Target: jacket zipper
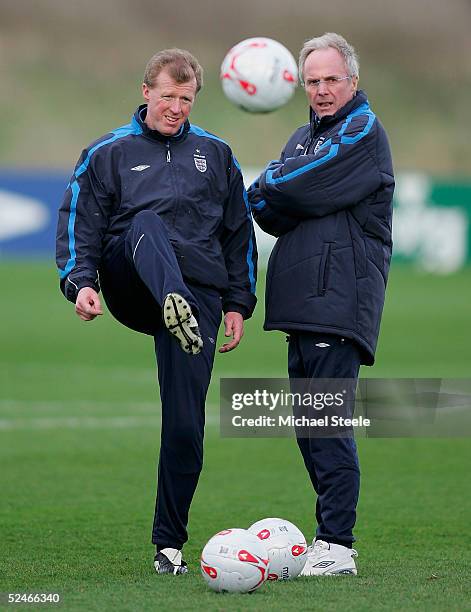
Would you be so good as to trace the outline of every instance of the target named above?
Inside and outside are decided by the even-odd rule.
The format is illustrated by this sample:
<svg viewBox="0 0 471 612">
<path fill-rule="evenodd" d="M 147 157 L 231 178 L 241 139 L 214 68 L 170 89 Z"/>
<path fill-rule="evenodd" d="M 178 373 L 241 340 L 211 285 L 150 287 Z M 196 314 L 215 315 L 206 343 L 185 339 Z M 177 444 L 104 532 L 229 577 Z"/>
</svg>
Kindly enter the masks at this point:
<svg viewBox="0 0 471 612">
<path fill-rule="evenodd" d="M 319 121 L 312 131 L 308 140 L 308 142 L 303 153 L 303 155 L 308 155 L 311 148 L 315 141 L 316 143 L 317 141 L 321 131 L 321 122 Z"/>
<path fill-rule="evenodd" d="M 174 175 L 175 165 L 171 164 L 169 167 L 171 183 L 173 188 L 174 196 L 174 210 L 172 218 L 172 227 L 175 227 L 176 222 L 178 214 L 179 202 L 179 198 L 178 181 Z M 170 142 L 171 141 L 167 140 L 166 145 L 167 152 L 166 157 L 166 161 L 169 165 L 171 162 L 171 157 Z"/>
<path fill-rule="evenodd" d="M 320 263 L 319 270 L 318 291 L 321 296 L 325 295 L 327 290 L 330 264 L 331 243 L 324 243 L 324 245 Z"/>
</svg>

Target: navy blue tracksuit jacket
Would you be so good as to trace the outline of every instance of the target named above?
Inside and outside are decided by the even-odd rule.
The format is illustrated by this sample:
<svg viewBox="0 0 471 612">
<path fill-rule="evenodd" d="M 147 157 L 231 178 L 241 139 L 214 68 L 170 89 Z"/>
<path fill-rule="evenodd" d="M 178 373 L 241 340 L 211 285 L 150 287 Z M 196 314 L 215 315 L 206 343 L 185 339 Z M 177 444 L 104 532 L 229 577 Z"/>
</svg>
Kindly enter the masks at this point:
<svg viewBox="0 0 471 612">
<path fill-rule="evenodd" d="M 176 255 L 184 279 L 194 285 L 216 289 L 223 296 L 223 310 L 240 312 L 245 318 L 251 317 L 256 301 L 255 295 L 256 249 L 250 211 L 239 166 L 227 143 L 186 121 L 177 135 L 168 138 L 148 128 L 144 121 L 146 109 L 144 104 L 138 108 L 129 124 L 115 130 L 96 141 L 83 151 L 67 189 L 59 214 L 57 237 L 57 262 L 60 273 L 62 291 L 70 301 L 75 302 L 78 290 L 86 286 L 99 290 L 98 274 L 102 255 L 129 227 L 136 214 L 145 210 L 155 211 L 163 222 Z"/>
<path fill-rule="evenodd" d="M 362 363 L 371 365 L 374 361 L 392 249 L 391 228 L 394 181 L 391 156 L 386 133 L 370 107 L 364 92 L 359 91 L 354 98 L 334 115 L 312 120 L 292 135 L 278 160 L 270 163 L 249 191 L 255 220 L 266 232 L 279 237 L 270 258 L 267 272 L 265 329 L 334 334 L 354 340 L 362 349 Z"/>
</svg>

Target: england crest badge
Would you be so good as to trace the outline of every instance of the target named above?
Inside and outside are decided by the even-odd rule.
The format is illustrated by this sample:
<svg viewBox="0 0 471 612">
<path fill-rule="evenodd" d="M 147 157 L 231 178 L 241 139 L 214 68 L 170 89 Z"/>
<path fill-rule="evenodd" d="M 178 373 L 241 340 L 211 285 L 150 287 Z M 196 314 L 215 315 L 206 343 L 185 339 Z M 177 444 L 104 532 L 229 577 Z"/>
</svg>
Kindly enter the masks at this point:
<svg viewBox="0 0 471 612">
<path fill-rule="evenodd" d="M 195 166 L 199 172 L 203 173 L 206 172 L 207 168 L 207 162 L 205 156 L 201 154 L 199 150 L 197 149 L 194 154 L 194 160 Z"/>
</svg>

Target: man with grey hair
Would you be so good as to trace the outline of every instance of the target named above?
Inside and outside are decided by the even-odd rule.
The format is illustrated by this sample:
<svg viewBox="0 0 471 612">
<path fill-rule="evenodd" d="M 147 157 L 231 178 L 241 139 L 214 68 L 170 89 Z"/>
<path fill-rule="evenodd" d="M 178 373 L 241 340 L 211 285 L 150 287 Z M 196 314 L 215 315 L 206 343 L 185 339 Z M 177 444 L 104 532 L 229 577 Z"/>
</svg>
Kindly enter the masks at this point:
<svg viewBox="0 0 471 612">
<path fill-rule="evenodd" d="M 108 308 L 118 321 L 131 329 L 154 337 L 162 410 L 162 422 L 157 494 L 151 541 L 156 545 L 154 566 L 157 573 L 185 574 L 188 569 L 180 551 L 187 540 L 188 513 L 202 467 L 206 393 L 209 385 L 222 312 L 227 340 L 218 352 L 227 353 L 237 347 L 243 335 L 245 319 L 250 317 L 255 306 L 256 249 L 251 218 L 239 165 L 227 143 L 188 121 L 196 96 L 202 85 L 202 69 L 195 57 L 185 49 L 166 49 L 154 55 L 147 65 L 142 86 L 143 104 L 138 107 L 129 123 L 98 139 L 83 151 L 67 188 L 59 214 L 57 237 L 57 260 L 63 293 L 75 306 L 76 313 L 83 321 L 91 321 L 103 313 L 98 293 L 101 287 Z"/>
<path fill-rule="evenodd" d="M 265 330 L 282 330 L 289 335 L 288 368 L 292 389 L 306 381 L 313 386 L 320 379 L 348 379 L 355 389 L 360 365 L 373 365 L 384 301 L 392 247 L 391 228 L 394 181 L 390 149 L 384 129 L 371 109 L 365 92 L 358 90 L 359 71 L 357 56 L 352 46 L 339 34 L 329 33 L 306 42 L 300 53 L 299 70 L 310 107 L 310 122 L 295 131 L 282 151 L 280 159 L 269 164 L 248 191 L 256 223 L 278 239 L 269 261 L 267 276 Z M 317 495 L 316 509 L 317 531 L 302 575 L 356 574 L 353 530 L 359 491 L 359 468 L 353 431 L 325 433 L 311 429 L 296 430 L 298 444 L 311 481 Z M 351 403 L 346 408 L 348 417 L 353 413 Z"/>
</svg>

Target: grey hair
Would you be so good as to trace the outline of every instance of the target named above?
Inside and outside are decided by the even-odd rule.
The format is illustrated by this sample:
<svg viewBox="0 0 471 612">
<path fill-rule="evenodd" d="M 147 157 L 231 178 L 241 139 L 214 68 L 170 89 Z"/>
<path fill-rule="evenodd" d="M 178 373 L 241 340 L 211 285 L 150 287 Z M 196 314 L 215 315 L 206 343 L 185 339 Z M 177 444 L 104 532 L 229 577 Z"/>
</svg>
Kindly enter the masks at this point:
<svg viewBox="0 0 471 612">
<path fill-rule="evenodd" d="M 340 53 L 344 60 L 349 74 L 349 76 L 359 76 L 359 60 L 354 48 L 339 34 L 329 32 L 319 37 L 313 38 L 305 42 L 300 52 L 299 61 L 299 75 L 301 83 L 304 84 L 303 76 L 303 72 L 306 59 L 313 51 L 321 49 L 334 48 Z"/>
</svg>

